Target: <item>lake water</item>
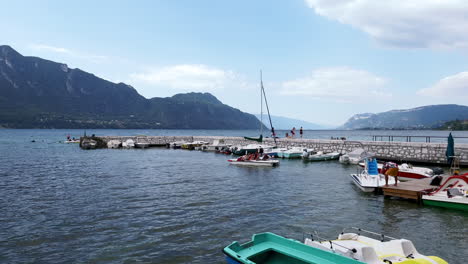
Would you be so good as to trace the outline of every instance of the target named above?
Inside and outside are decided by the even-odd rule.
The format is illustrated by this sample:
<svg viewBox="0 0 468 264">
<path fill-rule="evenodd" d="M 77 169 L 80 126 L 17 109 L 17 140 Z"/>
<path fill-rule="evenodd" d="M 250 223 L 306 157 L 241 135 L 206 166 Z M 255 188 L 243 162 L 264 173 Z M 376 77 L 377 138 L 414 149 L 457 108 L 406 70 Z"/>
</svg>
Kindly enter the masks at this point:
<svg viewBox="0 0 468 264">
<path fill-rule="evenodd" d="M 343 165 L 337 162 L 304 163 L 298 160 L 282 160 L 279 168 L 243 168 L 230 165 L 226 162 L 228 156 L 205 152 L 161 149 L 131 150 L 82 150 L 75 144 L 58 143 L 68 134 L 79 136 L 83 130 L 0 130 L 0 263 L 223 263 L 222 248 L 234 240 L 247 241 L 252 234 L 266 231 L 301 240 L 305 232 L 319 231 L 322 236 L 332 238 L 344 227 L 356 226 L 393 236 L 411 239 L 421 253 L 439 256 L 453 264 L 466 262 L 468 258 L 468 213 L 418 205 L 412 202 L 363 193 L 352 184 L 347 175 L 356 171 L 356 167 Z M 228 136 L 255 135 L 256 131 L 172 130 L 88 130 L 87 134 L 106 135 L 221 135 Z M 381 131 L 306 131 L 305 138 L 329 138 L 336 135 L 358 140 Z M 446 135 L 447 131 L 412 131 L 413 135 Z M 461 136 L 466 136 L 467 132 L 457 132 Z M 396 131 L 383 131 L 392 134 Z"/>
</svg>

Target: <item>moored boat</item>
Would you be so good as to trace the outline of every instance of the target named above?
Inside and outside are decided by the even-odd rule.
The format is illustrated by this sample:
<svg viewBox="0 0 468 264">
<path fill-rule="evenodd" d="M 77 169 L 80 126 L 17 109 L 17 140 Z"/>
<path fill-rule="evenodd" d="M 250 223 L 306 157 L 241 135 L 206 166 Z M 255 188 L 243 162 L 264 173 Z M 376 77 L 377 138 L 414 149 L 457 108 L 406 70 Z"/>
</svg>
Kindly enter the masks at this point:
<svg viewBox="0 0 468 264">
<path fill-rule="evenodd" d="M 208 142 L 202 141 L 194 141 L 192 142 L 188 142 L 181 145 L 182 150 L 183 149 L 192 150 L 199 148 L 201 149 L 201 147 L 208 144 Z"/>
<path fill-rule="evenodd" d="M 324 153 L 321 151 L 320 151 L 315 154 L 309 155 L 309 156 L 304 158 L 304 160 L 309 161 L 323 161 L 332 160 L 336 160 L 340 157 L 340 153 L 336 152 L 328 153 Z"/>
<path fill-rule="evenodd" d="M 122 143 L 120 140 L 109 140 L 107 143 L 107 147 L 111 149 L 116 149 L 120 147 Z"/>
<path fill-rule="evenodd" d="M 143 149 L 148 148 L 150 147 L 150 143 L 148 142 L 144 142 L 138 141 L 140 142 L 135 142 L 135 148 L 139 148 Z"/>
<path fill-rule="evenodd" d="M 275 167 L 279 165 L 279 160 L 271 158 L 271 157 L 265 154 L 261 155 L 258 153 L 256 154 L 248 154 L 237 158 L 231 159 L 228 160 L 229 163 L 234 165 L 247 166 L 252 166 L 271 167 Z"/>
<path fill-rule="evenodd" d="M 122 147 L 125 148 L 133 148 L 135 147 L 135 143 L 133 139 L 128 139 L 122 142 Z"/>
<path fill-rule="evenodd" d="M 178 149 L 180 149 L 182 145 L 186 143 L 185 141 L 177 141 L 173 142 L 167 143 L 167 148 Z"/>
<path fill-rule="evenodd" d="M 287 150 L 282 152 L 282 158 L 291 159 L 301 158 L 301 157 L 303 153 L 304 148 L 300 147 L 292 147 L 294 148 L 287 149 Z"/>
<path fill-rule="evenodd" d="M 78 139 L 72 138 L 74 139 L 68 139 L 63 142 L 65 143 L 80 143 L 80 140 Z"/>
<path fill-rule="evenodd" d="M 394 164 L 398 167 L 399 171 L 398 172 L 398 176 L 399 180 L 405 181 L 409 180 L 420 179 L 429 178 L 434 176 L 434 171 L 431 169 L 423 167 L 418 167 L 410 165 L 412 164 L 403 163 L 400 165 L 393 163 Z M 378 163 L 378 169 L 379 173 L 382 173 L 382 170 L 384 166 L 384 164 L 380 163 Z M 363 167 L 365 166 L 365 162 L 361 162 L 360 161 L 359 166 Z"/>
<path fill-rule="evenodd" d="M 339 162 L 346 164 L 357 164 L 362 161 L 366 159 L 366 158 L 370 158 L 375 156 L 375 154 L 373 153 L 368 152 L 361 148 L 359 148 L 352 151 L 341 156 L 340 155 Z"/>
<path fill-rule="evenodd" d="M 260 149 L 264 149 L 262 150 L 268 149 L 272 149 L 273 147 L 274 146 L 259 144 L 248 144 L 250 145 L 242 146 L 235 146 L 231 147 L 231 150 L 234 155 L 241 155 L 252 154 L 260 151 Z"/>
<path fill-rule="evenodd" d="M 230 144 L 225 144 L 224 139 L 215 139 L 212 144 L 207 144 L 202 146 L 201 149 L 203 151 L 207 151 L 220 152 L 220 151 L 230 147 L 232 145 Z"/>
<path fill-rule="evenodd" d="M 272 233 L 262 233 L 253 235 L 252 240 L 246 243 L 242 244 L 235 242 L 224 248 L 223 252 L 226 256 L 227 263 L 232 264 L 364 264 L 363 262 L 348 258 L 332 252 L 309 246 L 295 240 L 282 237 Z"/>
<path fill-rule="evenodd" d="M 269 156 L 274 158 L 278 158 L 278 153 L 287 149 L 283 148 L 279 148 L 273 147 L 271 148 L 264 149 L 264 154 L 269 155 Z"/>
<path fill-rule="evenodd" d="M 349 174 L 352 180 L 356 185 L 358 187 L 364 192 L 374 192 L 378 188 L 382 187 L 386 185 L 385 175 L 383 175 L 378 172 L 377 163 L 376 159 L 366 159 L 365 164 L 366 164 L 364 170 L 358 173 L 354 174 Z M 389 176 L 388 179 L 388 184 L 395 185 L 397 182 L 394 177 Z"/>
<path fill-rule="evenodd" d="M 370 264 L 395 264 L 399 263 L 404 264 L 449 264 L 444 260 L 435 256 L 427 256 L 422 254 L 417 251 L 414 245 L 410 240 L 404 239 L 399 239 L 358 228 L 353 227 L 353 233 L 346 233 L 344 231 L 338 235 L 338 238 L 333 240 L 320 238 L 316 235 L 311 235 L 311 238 L 306 238 L 304 244 L 321 249 L 337 253 L 346 257 Z M 378 237 L 378 239 L 371 238 L 370 236 Z M 360 234 L 365 232 L 367 236 Z"/>
<path fill-rule="evenodd" d="M 423 204 L 428 205 L 468 211 L 468 173 L 461 175 L 454 175 L 447 178 L 437 189 L 426 194 L 422 196 Z"/>
<path fill-rule="evenodd" d="M 97 141 L 93 140 L 94 139 L 84 138 L 80 144 L 80 147 L 83 149 L 95 149 L 97 145 Z"/>
</svg>

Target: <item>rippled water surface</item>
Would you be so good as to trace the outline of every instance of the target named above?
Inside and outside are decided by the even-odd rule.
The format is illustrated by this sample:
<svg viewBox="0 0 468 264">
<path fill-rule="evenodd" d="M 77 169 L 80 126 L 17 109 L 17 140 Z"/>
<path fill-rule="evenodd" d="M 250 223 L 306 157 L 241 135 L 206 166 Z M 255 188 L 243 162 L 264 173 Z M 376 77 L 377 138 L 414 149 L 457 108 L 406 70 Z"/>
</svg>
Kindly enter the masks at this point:
<svg viewBox="0 0 468 264">
<path fill-rule="evenodd" d="M 245 168 L 228 165 L 226 156 L 203 152 L 161 149 L 133 150 L 80 150 L 77 145 L 59 143 L 69 131 L 58 130 L 0 130 L 0 263 L 223 263 L 221 249 L 234 240 L 246 241 L 255 233 L 267 231 L 302 240 L 303 233 L 318 230 L 323 236 L 333 238 L 343 227 L 357 226 L 394 236 L 411 239 L 422 253 L 441 256 L 451 263 L 465 263 L 468 258 L 468 213 L 421 206 L 411 202 L 361 193 L 346 176 L 356 171 L 355 166 L 345 166 L 336 162 L 307 163 L 283 160 L 278 168 Z M 97 131 L 102 134 L 132 134 L 128 131 Z M 198 134 L 219 135 L 214 131 L 205 131 Z M 240 132 L 225 132 L 225 135 L 235 135 Z M 184 134 L 180 131 L 168 131 L 172 134 Z"/>
</svg>

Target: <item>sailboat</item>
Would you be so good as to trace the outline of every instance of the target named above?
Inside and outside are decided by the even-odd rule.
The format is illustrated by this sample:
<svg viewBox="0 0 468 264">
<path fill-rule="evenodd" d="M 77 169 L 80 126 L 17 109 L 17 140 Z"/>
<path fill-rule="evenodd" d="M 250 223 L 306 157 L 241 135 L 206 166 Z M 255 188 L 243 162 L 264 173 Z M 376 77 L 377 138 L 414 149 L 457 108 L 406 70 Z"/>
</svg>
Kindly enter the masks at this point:
<svg viewBox="0 0 468 264">
<path fill-rule="evenodd" d="M 266 145 L 262 144 L 263 142 L 263 130 L 264 126 L 263 121 L 263 104 L 264 100 L 267 111 L 270 125 L 272 133 L 272 135 L 274 130 L 273 128 L 270 114 L 267 100 L 265 90 L 263 85 L 262 76 L 262 71 L 260 71 L 260 85 L 261 111 L 259 123 L 260 127 L 260 133 L 259 137 L 243 137 L 245 139 L 258 142 L 260 144 L 250 144 L 246 146 L 242 146 L 232 147 L 232 153 L 236 155 L 243 155 L 255 153 L 260 149 L 264 149 L 265 153 L 270 152 L 270 150 L 277 147 L 276 139 L 273 135 L 275 146 Z"/>
</svg>

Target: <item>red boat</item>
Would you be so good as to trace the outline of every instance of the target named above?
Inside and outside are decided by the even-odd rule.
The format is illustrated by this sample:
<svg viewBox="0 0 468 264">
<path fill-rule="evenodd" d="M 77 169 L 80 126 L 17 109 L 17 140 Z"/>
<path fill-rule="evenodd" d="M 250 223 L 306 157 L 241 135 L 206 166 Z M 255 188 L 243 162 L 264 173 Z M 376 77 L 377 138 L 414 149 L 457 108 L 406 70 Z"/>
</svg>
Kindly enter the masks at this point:
<svg viewBox="0 0 468 264">
<path fill-rule="evenodd" d="M 398 179 L 401 180 L 405 181 L 409 180 L 418 179 L 429 178 L 434 176 L 434 171 L 431 169 L 423 167 L 415 167 L 409 164 L 405 163 L 398 165 L 395 163 L 389 163 L 394 165 L 399 168 Z M 384 166 L 384 164 L 380 163 L 378 165 L 378 169 L 379 173 L 381 173 Z M 362 167 L 365 167 L 363 162 L 358 164 Z"/>
</svg>

